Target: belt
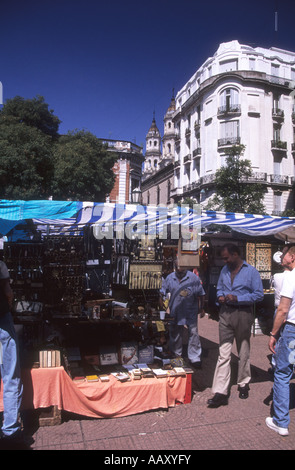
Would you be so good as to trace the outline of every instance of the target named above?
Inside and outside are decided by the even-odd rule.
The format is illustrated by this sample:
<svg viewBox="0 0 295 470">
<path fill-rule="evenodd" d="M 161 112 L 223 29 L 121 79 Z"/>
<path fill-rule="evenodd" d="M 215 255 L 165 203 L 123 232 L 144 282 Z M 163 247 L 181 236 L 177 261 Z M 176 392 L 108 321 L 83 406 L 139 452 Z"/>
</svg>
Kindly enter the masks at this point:
<svg viewBox="0 0 295 470">
<path fill-rule="evenodd" d="M 226 304 L 222 304 L 221 307 L 223 306 L 225 310 L 250 310 L 251 312 L 252 308 L 252 305 L 238 305 Z"/>
<path fill-rule="evenodd" d="M 284 323 L 292 326 L 295 327 L 295 323 L 288 321 L 287 321 Z"/>
</svg>

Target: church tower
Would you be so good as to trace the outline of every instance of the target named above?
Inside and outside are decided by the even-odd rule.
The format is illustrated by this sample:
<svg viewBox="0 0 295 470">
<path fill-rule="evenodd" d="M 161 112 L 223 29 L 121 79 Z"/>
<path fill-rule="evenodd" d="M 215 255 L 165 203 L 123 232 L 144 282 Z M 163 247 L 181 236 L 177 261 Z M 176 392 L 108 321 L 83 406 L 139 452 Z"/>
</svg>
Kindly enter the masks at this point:
<svg viewBox="0 0 295 470">
<path fill-rule="evenodd" d="M 162 157 L 164 161 L 163 163 L 169 163 L 173 159 L 174 155 L 175 139 L 176 135 L 175 130 L 174 123 L 172 119 L 175 111 L 175 104 L 174 89 L 170 105 L 165 115 L 164 120 L 164 124 L 163 147 L 163 155 Z"/>
<path fill-rule="evenodd" d="M 150 174 L 158 170 L 161 157 L 161 136 L 158 128 L 156 124 L 155 114 L 153 118 L 152 124 L 146 136 L 146 150 L 144 166 L 144 171 L 143 169 L 144 174 Z"/>
</svg>

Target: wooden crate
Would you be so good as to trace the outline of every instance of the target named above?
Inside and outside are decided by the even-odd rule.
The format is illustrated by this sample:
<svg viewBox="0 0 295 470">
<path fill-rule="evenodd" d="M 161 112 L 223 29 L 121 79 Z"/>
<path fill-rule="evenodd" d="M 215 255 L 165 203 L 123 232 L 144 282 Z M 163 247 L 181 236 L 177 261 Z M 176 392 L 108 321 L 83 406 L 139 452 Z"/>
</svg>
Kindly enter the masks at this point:
<svg viewBox="0 0 295 470">
<path fill-rule="evenodd" d="M 47 408 L 38 409 L 38 415 L 39 425 L 40 427 L 45 426 L 52 426 L 61 424 L 62 421 L 61 410 L 59 410 L 57 406 L 51 406 Z"/>
</svg>

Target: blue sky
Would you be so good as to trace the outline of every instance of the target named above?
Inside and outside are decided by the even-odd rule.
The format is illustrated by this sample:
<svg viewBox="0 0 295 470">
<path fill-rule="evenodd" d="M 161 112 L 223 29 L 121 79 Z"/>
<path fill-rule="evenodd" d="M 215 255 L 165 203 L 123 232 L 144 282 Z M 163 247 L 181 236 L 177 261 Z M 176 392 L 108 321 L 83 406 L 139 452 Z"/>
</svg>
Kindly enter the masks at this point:
<svg viewBox="0 0 295 470">
<path fill-rule="evenodd" d="M 178 91 L 209 56 L 215 53 L 220 43 L 236 39 L 243 44 L 266 47 L 276 46 L 288 50 L 295 51 L 294 19 L 295 15 L 295 0 L 250 0 L 246 2 L 206 0 L 44 0 L 2 0 L 0 7 L 0 80 L 3 86 L 3 101 L 18 95 L 29 99 L 41 94 L 62 122 L 59 129 L 61 134 L 76 129 L 85 129 L 102 138 L 129 140 L 145 147 L 145 138 L 152 121 L 154 111 L 159 130 L 163 135 L 163 117 L 170 103 L 173 88 Z M 274 13 L 278 11 L 278 33 L 274 27 Z"/>
</svg>

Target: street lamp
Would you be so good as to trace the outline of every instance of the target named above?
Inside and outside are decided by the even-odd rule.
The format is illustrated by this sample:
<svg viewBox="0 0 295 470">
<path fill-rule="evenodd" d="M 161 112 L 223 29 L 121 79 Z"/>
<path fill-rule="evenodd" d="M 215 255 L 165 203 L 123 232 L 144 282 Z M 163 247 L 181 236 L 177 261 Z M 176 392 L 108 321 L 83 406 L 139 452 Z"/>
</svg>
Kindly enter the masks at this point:
<svg viewBox="0 0 295 470">
<path fill-rule="evenodd" d="M 142 193 L 140 189 L 141 188 L 134 188 L 132 192 L 132 203 L 137 204 L 141 203 L 141 197 Z"/>
</svg>

